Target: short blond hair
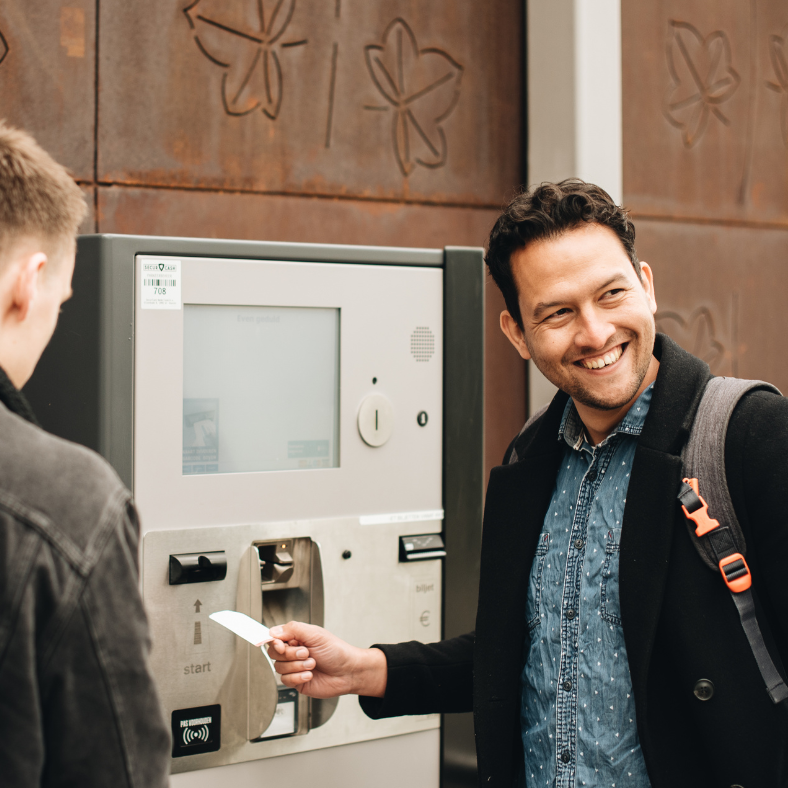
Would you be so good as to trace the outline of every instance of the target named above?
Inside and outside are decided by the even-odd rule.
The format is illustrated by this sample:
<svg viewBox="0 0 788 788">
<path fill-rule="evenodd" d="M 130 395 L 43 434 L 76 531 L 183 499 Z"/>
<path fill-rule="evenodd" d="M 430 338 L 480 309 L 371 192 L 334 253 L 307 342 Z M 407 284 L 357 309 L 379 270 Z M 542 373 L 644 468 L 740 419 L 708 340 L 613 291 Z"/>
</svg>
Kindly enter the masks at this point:
<svg viewBox="0 0 788 788">
<path fill-rule="evenodd" d="M 4 255 L 19 239 L 33 237 L 54 252 L 73 240 L 79 226 L 85 217 L 87 208 L 82 192 L 67 170 L 42 149 L 30 134 L 10 126 L 0 119 L 0 255 Z"/>
</svg>

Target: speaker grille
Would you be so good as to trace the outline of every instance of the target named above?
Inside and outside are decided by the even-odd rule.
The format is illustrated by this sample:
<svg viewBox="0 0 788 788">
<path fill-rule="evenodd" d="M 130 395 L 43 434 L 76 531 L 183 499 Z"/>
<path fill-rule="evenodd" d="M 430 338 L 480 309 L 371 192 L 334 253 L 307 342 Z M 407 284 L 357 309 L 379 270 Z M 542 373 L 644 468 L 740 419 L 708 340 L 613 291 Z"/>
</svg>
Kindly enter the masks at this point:
<svg viewBox="0 0 788 788">
<path fill-rule="evenodd" d="M 411 352 L 416 361 L 421 362 L 426 362 L 430 360 L 434 354 L 435 350 L 435 338 L 429 327 L 420 326 L 415 328 L 411 336 Z"/>
</svg>

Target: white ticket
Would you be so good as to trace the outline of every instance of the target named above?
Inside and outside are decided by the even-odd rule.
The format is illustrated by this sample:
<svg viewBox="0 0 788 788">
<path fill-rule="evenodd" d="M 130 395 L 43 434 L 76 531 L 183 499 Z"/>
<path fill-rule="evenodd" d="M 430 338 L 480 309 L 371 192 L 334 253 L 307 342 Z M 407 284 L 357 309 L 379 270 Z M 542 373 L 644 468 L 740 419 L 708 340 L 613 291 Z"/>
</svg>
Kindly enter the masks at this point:
<svg viewBox="0 0 788 788">
<path fill-rule="evenodd" d="M 209 618 L 225 627 L 255 646 L 260 646 L 274 639 L 269 635 L 269 629 L 262 624 L 242 613 L 235 611 L 225 610 L 210 614 Z"/>
</svg>

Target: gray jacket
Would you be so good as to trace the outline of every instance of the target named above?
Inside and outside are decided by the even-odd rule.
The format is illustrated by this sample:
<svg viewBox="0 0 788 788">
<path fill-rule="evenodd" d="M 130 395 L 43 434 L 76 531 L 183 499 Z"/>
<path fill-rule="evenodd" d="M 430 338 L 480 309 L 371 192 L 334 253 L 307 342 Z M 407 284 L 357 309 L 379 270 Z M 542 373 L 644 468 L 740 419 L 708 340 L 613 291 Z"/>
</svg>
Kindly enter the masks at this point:
<svg viewBox="0 0 788 788">
<path fill-rule="evenodd" d="M 54 437 L 8 409 L 7 405 L 31 419 L 24 407 L 14 408 L 19 396 L 0 369 L 0 420 L 0 782 L 5 788 L 123 786 L 154 788 L 168 785 L 170 739 L 147 662 L 151 643 L 138 587 L 138 520 L 130 495 L 108 464 L 90 450 Z"/>
</svg>

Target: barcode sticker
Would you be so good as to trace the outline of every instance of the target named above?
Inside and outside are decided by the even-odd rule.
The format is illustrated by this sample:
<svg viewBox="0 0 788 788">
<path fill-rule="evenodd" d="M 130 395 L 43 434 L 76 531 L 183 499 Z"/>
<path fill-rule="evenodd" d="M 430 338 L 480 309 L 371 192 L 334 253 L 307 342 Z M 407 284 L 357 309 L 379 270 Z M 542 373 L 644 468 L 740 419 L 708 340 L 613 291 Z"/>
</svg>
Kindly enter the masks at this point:
<svg viewBox="0 0 788 788">
<path fill-rule="evenodd" d="M 173 258 L 162 258 L 142 257 L 140 273 L 140 304 L 142 309 L 181 309 L 181 261 Z"/>
</svg>

